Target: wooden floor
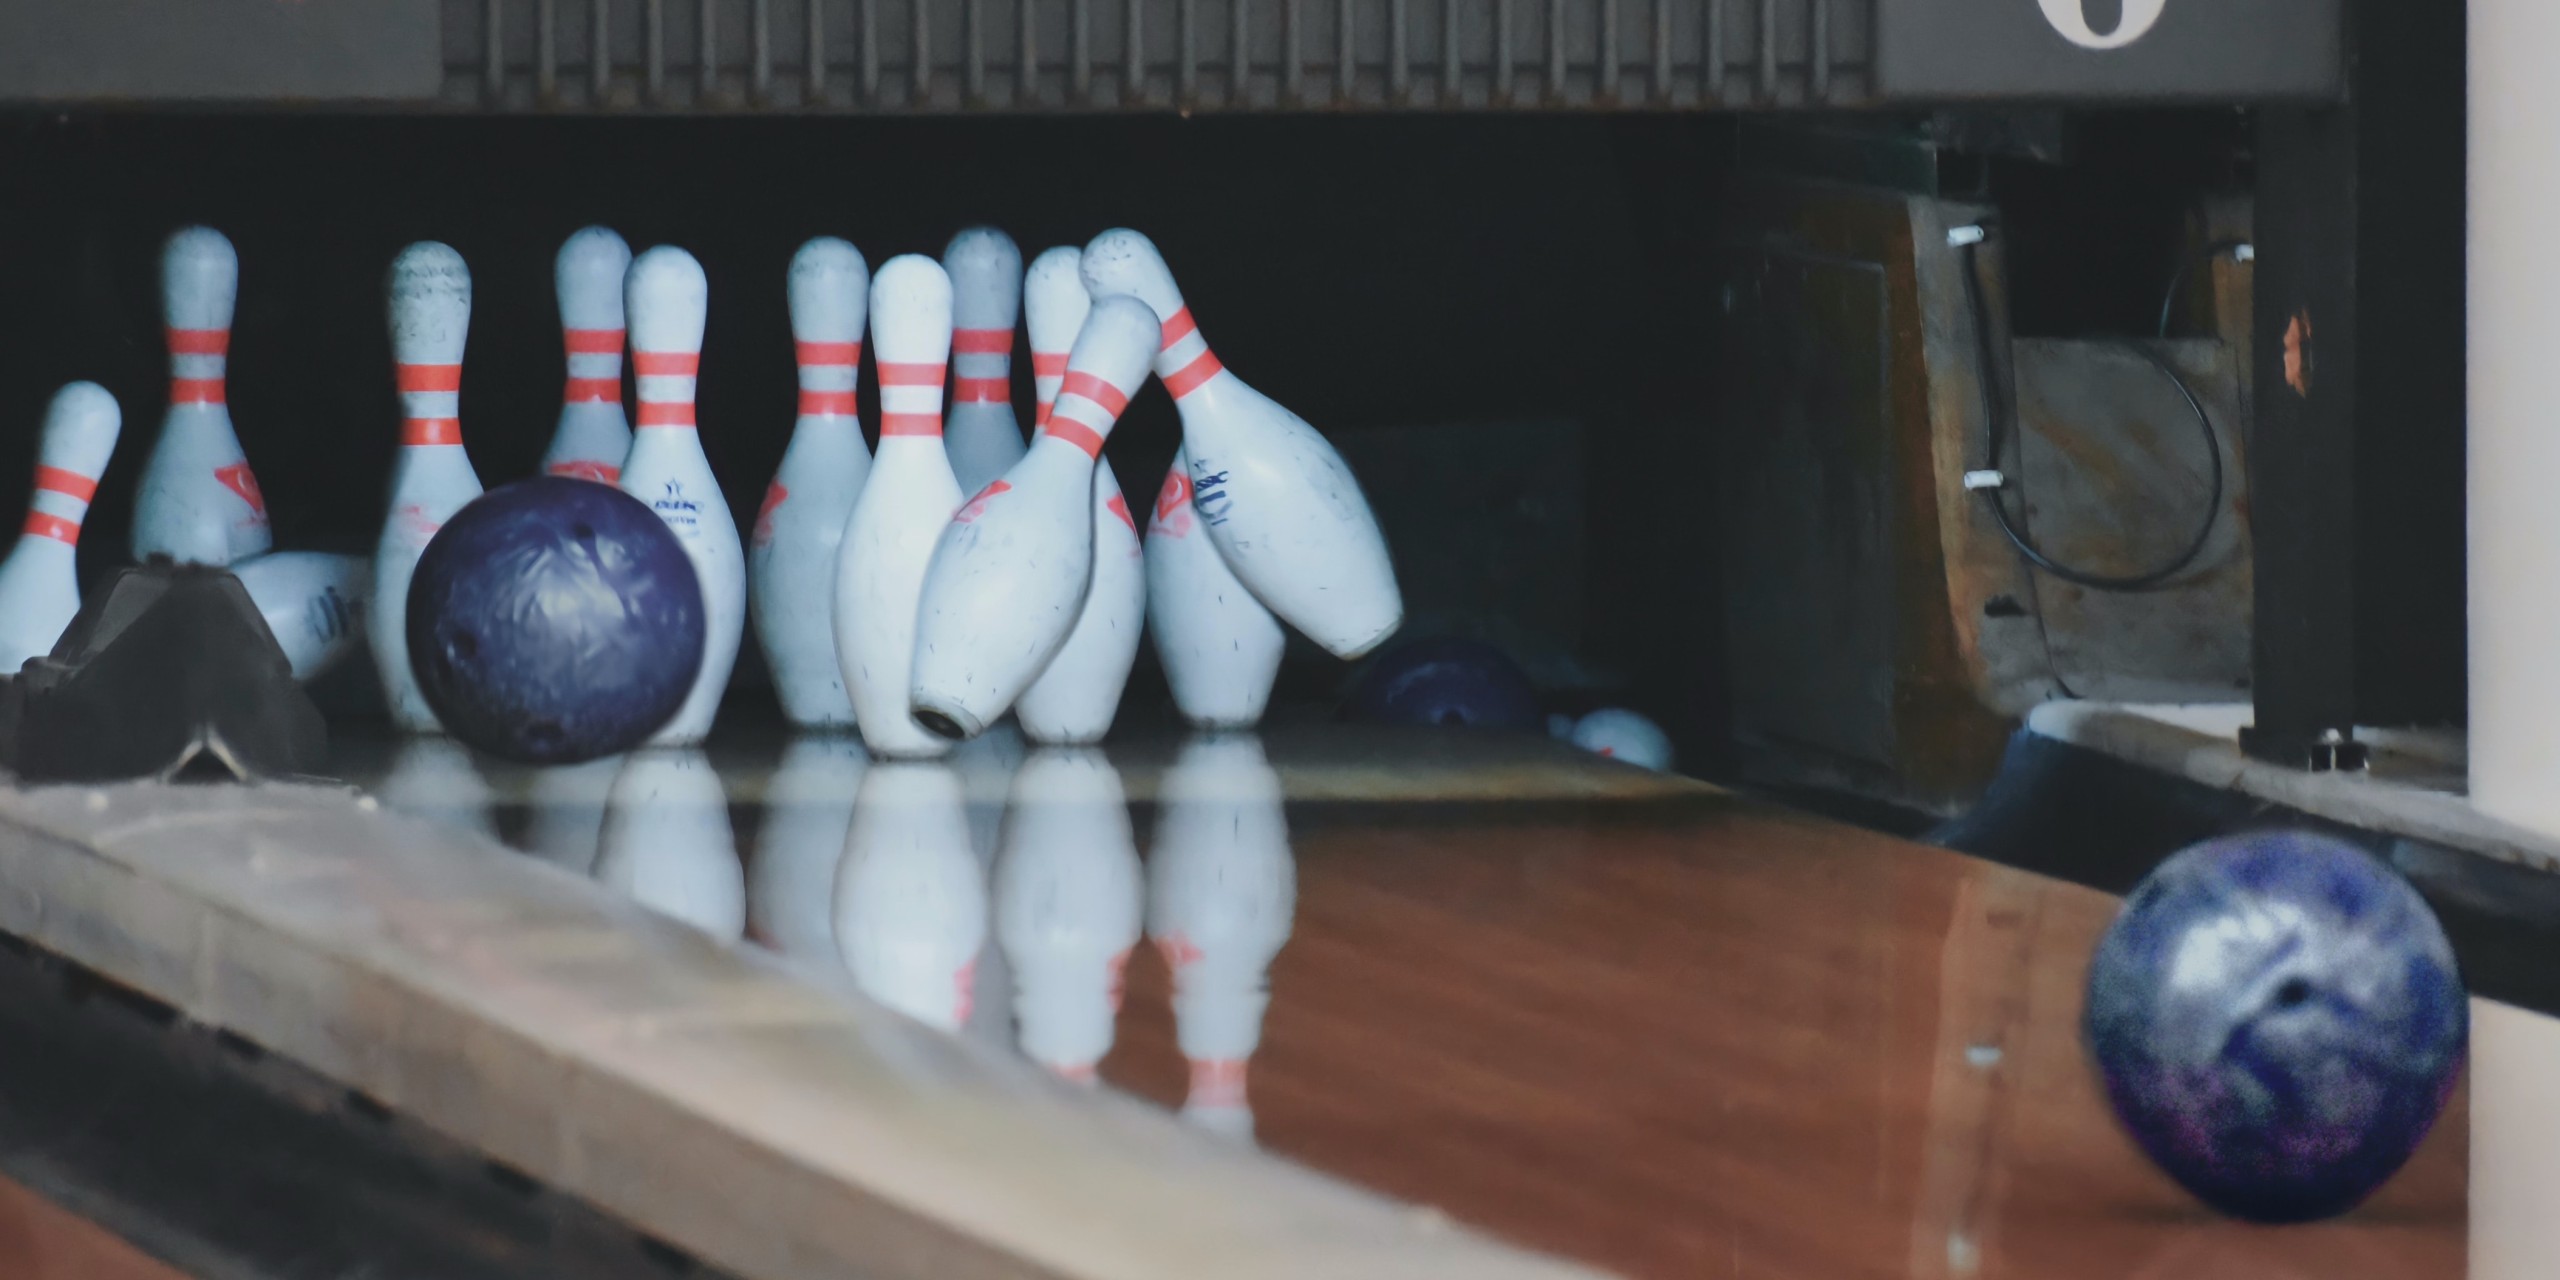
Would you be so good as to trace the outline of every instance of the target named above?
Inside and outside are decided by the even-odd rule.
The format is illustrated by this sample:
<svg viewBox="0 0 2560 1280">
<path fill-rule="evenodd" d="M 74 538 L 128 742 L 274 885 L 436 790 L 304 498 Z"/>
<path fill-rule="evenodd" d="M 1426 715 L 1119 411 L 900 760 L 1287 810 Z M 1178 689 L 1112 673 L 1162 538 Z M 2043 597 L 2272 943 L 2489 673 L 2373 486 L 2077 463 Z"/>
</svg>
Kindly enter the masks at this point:
<svg viewBox="0 0 2560 1280">
<path fill-rule="evenodd" d="M 1166 960 L 1145 946 L 1133 956 L 1104 1080 L 1297 1160 L 1531 1247 L 1635 1277 L 2447 1277 L 2463 1268 L 2466 1115 L 2461 1097 L 2410 1167 L 2363 1210 L 2334 1224 L 2268 1231 L 2217 1220 L 2153 1171 L 2117 1130 L 2098 1095 L 2077 1034 L 2085 962 L 2115 903 L 2103 894 L 1520 742 L 1515 745 L 1275 734 L 1267 758 L 1221 764 L 1210 797 L 1242 831 L 1284 791 L 1296 899 L 1271 972 L 1259 1046 L 1244 1073 L 1207 1069 L 1203 1090 L 1241 1090 L 1250 1111 L 1202 1106 L 1179 1045 Z M 1170 813 L 1204 793 L 1174 743 L 1115 750 L 1139 846 L 1156 844 Z M 739 856 L 753 857 L 769 822 L 770 752 L 722 757 Z M 500 776 L 489 791 L 499 809 L 526 789 Z"/>
<path fill-rule="evenodd" d="M 14 1182 L 0 1178 L 0 1275 L 13 1280 L 185 1280 L 181 1275 L 51 1201 Z"/>
</svg>

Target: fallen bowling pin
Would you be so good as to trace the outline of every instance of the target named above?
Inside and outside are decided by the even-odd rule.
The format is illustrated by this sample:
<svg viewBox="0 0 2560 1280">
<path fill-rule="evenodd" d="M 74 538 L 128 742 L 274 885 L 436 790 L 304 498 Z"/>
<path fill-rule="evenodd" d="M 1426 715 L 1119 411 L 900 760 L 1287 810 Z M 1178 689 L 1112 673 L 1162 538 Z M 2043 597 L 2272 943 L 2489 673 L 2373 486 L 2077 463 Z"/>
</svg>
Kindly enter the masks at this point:
<svg viewBox="0 0 2560 1280">
<path fill-rule="evenodd" d="M 941 260 L 952 284 L 954 313 L 952 401 L 945 429 L 946 448 L 961 492 L 973 495 L 1018 463 L 1027 451 L 1022 428 L 1011 403 L 1011 353 L 1022 304 L 1023 262 L 1018 245 L 999 228 L 980 226 L 961 231 L 948 243 Z"/>
<path fill-rule="evenodd" d="M 946 738 L 974 737 L 1008 709 L 1060 650 L 1082 611 L 1093 573 L 1095 468 L 1105 440 L 1147 372 L 1160 333 L 1156 314 L 1135 298 L 1120 296 L 1095 301 L 1072 349 L 1059 397 L 1023 459 L 954 514 L 935 548 L 922 586 L 910 696 L 915 720 Z"/>
<path fill-rule="evenodd" d="M 798 416 L 780 465 L 765 494 L 747 552 L 750 606 L 757 637 L 787 719 L 804 728 L 852 728 L 856 719 L 836 650 L 831 588 L 848 519 L 872 466 L 856 411 L 858 370 L 867 317 L 869 269 L 858 249 L 842 239 L 821 236 L 804 244 L 791 261 L 787 290 L 799 381 Z"/>
<path fill-rule="evenodd" d="M 134 510 L 131 550 L 138 560 L 162 554 L 182 563 L 223 565 L 267 551 L 273 540 L 261 490 L 244 454 L 227 407 L 227 358 L 238 288 L 238 257 L 227 237 L 207 227 L 188 227 L 174 234 L 163 249 L 162 284 L 171 376 L 168 406 L 159 434 L 141 474 Z"/>
<path fill-rule="evenodd" d="M 483 491 L 463 444 L 458 417 L 459 389 L 472 297 L 470 274 L 458 251 L 429 240 L 410 245 L 394 260 L 388 278 L 389 316 L 397 385 L 403 409 L 401 440 L 392 475 L 389 509 L 373 560 L 367 636 L 392 721 L 404 733 L 439 733 L 443 729 L 419 686 L 410 663 L 406 623 L 408 588 L 420 555 L 447 519 Z"/>
<path fill-rule="evenodd" d="M 1337 451 L 1311 425 L 1227 372 L 1200 334 L 1162 257 L 1149 239 L 1134 230 L 1114 229 L 1099 236 L 1085 248 L 1081 272 L 1093 296 L 1134 295 L 1163 316 L 1163 345 L 1154 365 L 1181 414 L 1193 507 L 1238 579 L 1277 616 L 1341 659 L 1362 657 L 1393 634 L 1402 621 L 1402 604 L 1386 542 L 1355 478 Z"/>
<path fill-rule="evenodd" d="M 231 566 L 290 662 L 294 679 L 307 682 L 335 665 L 362 642 L 372 598 L 373 565 L 360 556 L 308 551 L 283 551 L 246 559 Z"/>
<path fill-rule="evenodd" d="M 838 555 L 832 604 L 837 654 L 863 739 L 876 754 L 893 758 L 929 758 L 948 752 L 949 740 L 916 723 L 908 709 L 920 593 L 937 541 L 963 500 L 942 439 L 942 392 L 952 333 L 952 289 L 941 265 L 921 255 L 901 255 L 885 263 L 874 278 L 870 297 L 872 337 L 882 405 L 880 440 L 870 477 L 853 506 Z"/>
<path fill-rule="evenodd" d="M 625 240 L 608 227 L 589 226 L 569 236 L 555 258 L 555 289 L 562 321 L 567 369 L 562 406 L 553 437 L 540 463 L 542 473 L 616 484 L 633 438 L 621 395 L 625 333 L 623 282 L 633 256 Z"/>
<path fill-rule="evenodd" d="M 1081 610 L 1066 640 L 1014 705 L 1017 718 L 1030 738 L 1048 745 L 1098 743 L 1112 725 L 1137 653 L 1146 611 L 1146 567 L 1134 518 L 1108 461 L 1098 461 L 1094 475 L 1094 531 L 1092 575 Z M 1090 310 L 1091 299 L 1079 276 L 1081 250 L 1062 246 L 1042 253 L 1025 274 L 1024 316 L 1034 363 L 1035 425 L 1045 423 L 1063 382 L 1072 345 Z"/>
<path fill-rule="evenodd" d="M 1672 768 L 1675 752 L 1668 736 L 1658 725 L 1640 714 L 1624 708 L 1601 708 L 1574 722 L 1567 736 L 1575 744 L 1593 753 L 1660 772 Z"/>
<path fill-rule="evenodd" d="M 120 409 L 112 395 L 96 384 L 80 380 L 63 386 L 52 399 L 43 425 L 32 492 L 20 540 L 0 565 L 0 675 L 16 676 L 30 659 L 50 654 L 82 606 L 76 564 L 77 543 L 89 505 L 116 445 L 121 425 Z"/>
<path fill-rule="evenodd" d="M 1153 507 L 1144 545 L 1146 618 L 1178 712 L 1189 724 L 1202 729 L 1247 729 L 1257 724 L 1265 712 L 1286 647 L 1285 633 L 1272 613 L 1239 581 L 1209 536 L 1192 504 L 1188 459 L 1179 448 Z"/>
</svg>

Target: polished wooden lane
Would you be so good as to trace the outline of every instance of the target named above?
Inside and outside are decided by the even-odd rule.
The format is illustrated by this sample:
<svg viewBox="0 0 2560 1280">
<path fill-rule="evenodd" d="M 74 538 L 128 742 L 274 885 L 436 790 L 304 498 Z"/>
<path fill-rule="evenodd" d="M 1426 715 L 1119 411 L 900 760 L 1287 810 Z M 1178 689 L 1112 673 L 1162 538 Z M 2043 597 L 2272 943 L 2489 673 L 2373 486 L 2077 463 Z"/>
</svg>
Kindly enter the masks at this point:
<svg viewBox="0 0 2560 1280">
<path fill-rule="evenodd" d="M 44 1197 L 15 1182 L 0 1177 L 0 1275 L 12 1280 L 186 1280 L 185 1276 Z"/>
</svg>

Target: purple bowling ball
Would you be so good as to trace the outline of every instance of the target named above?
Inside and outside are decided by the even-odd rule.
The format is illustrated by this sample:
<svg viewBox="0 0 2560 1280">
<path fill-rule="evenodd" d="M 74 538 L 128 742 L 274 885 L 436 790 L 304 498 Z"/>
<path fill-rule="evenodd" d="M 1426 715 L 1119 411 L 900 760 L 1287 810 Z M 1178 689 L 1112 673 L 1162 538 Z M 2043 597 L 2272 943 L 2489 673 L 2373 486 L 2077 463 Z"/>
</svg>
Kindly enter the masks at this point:
<svg viewBox="0 0 2560 1280">
<path fill-rule="evenodd" d="M 425 698 L 449 732 L 472 747 L 526 763 L 565 765 L 636 748 L 673 716 L 689 692 L 705 651 L 706 621 L 698 578 L 680 542 L 648 506 L 608 485 L 546 475 L 484 493 L 448 520 L 423 551 L 410 584 L 405 622 L 411 663 Z"/>
<path fill-rule="evenodd" d="M 2467 997 L 2450 944 L 2428 905 L 2405 880 L 2349 842 L 2306 831 L 2264 831 L 2209 840 L 2169 858 L 2136 887 L 2098 948 L 2091 967 L 2084 1030 L 2110 1102 L 2135 1140 L 2158 1166 L 2203 1202 L 2231 1216 L 2263 1223 L 2329 1218 L 2358 1204 L 2399 1170 L 2439 1116 L 2465 1057 Z"/>
<path fill-rule="evenodd" d="M 1373 659 L 1354 687 L 1346 709 L 1352 718 L 1374 722 L 1543 731 L 1545 722 L 1534 688 L 1525 673 L 1502 650 L 1475 640 L 1443 637 L 1419 639 L 1397 644 Z"/>
</svg>

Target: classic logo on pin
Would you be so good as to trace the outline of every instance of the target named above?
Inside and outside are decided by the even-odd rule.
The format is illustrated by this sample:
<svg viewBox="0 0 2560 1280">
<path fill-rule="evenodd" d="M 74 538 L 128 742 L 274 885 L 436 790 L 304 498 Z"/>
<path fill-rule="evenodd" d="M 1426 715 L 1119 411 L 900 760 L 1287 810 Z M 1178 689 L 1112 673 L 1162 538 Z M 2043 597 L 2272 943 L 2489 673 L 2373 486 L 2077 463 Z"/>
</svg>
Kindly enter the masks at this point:
<svg viewBox="0 0 2560 1280">
<path fill-rule="evenodd" d="M 700 504 L 685 496 L 680 483 L 671 479 L 665 485 L 665 494 L 653 502 L 652 506 L 666 523 L 682 532 L 690 532 L 697 527 Z"/>
<path fill-rule="evenodd" d="M 1133 517 L 1127 506 L 1124 495 L 1115 494 L 1106 504 L 1108 510 L 1123 522 L 1133 534 L 1137 532 Z"/>
<path fill-rule="evenodd" d="M 1212 526 L 1226 522 L 1228 509 L 1233 505 L 1233 498 L 1223 489 L 1229 478 L 1227 472 L 1208 470 L 1195 460 L 1193 464 L 1195 474 L 1192 478 L 1193 506 L 1203 521 Z"/>
<path fill-rule="evenodd" d="M 1170 536 L 1180 537 L 1189 534 L 1191 522 L 1188 513 L 1190 505 L 1190 480 L 1181 470 L 1169 470 L 1154 507 L 1152 525 L 1163 528 Z"/>
<path fill-rule="evenodd" d="M 546 468 L 547 473 L 554 476 L 582 479 L 610 485 L 617 483 L 619 478 L 619 468 L 612 464 L 591 460 L 568 460 L 552 464 Z"/>
<path fill-rule="evenodd" d="M 2087 0 L 2036 0 L 2048 23 L 2067 40 L 2079 47 L 2096 51 L 2115 50 L 2131 45 L 2149 33 L 2161 18 L 2167 0 L 2123 0 L 2119 19 L 2113 31 L 2102 34 L 2093 29 L 2086 11 Z"/>
<path fill-rule="evenodd" d="M 965 524 L 972 523 L 983 514 L 989 502 L 1003 493 L 1011 491 L 1012 485 L 1001 479 L 992 482 L 953 515 L 953 523 Z"/>
<path fill-rule="evenodd" d="M 215 469 L 216 479 L 248 504 L 259 521 L 263 521 L 267 513 L 258 483 L 248 463 L 244 460 Z"/>
<path fill-rule="evenodd" d="M 307 608 L 307 620 L 314 634 L 326 643 L 352 633 L 357 623 L 357 613 L 332 587 L 325 589 L 311 600 Z"/>
</svg>

